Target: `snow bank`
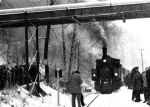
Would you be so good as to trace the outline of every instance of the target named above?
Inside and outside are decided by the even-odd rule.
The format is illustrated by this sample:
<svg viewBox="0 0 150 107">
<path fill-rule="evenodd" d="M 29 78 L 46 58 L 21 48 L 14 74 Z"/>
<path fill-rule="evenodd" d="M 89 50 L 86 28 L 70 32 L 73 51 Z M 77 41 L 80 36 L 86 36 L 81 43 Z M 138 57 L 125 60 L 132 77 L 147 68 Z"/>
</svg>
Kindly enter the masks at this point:
<svg viewBox="0 0 150 107">
<path fill-rule="evenodd" d="M 41 90 L 42 88 L 44 92 L 45 91 L 47 95 L 42 97 L 41 95 L 41 97 L 37 97 L 32 95 L 30 96 L 28 91 L 21 87 L 17 87 L 17 88 L 12 90 L 12 89 L 7 90 L 7 91 L 5 90 L 0 92 L 0 107 L 11 107 L 12 104 L 15 107 L 58 107 L 57 99 L 58 99 L 57 96 L 57 90 L 55 90 L 41 82 L 40 84 Z M 59 92 L 60 99 L 59 97 L 60 102 L 60 106 L 59 107 L 71 107 L 71 96 L 60 93 Z"/>
<path fill-rule="evenodd" d="M 45 102 L 48 102 L 48 100 L 52 102 L 53 102 L 54 106 L 57 106 L 58 102 L 57 104 L 58 99 L 57 101 L 58 97 L 57 96 L 57 90 L 55 90 L 47 86 L 43 83 L 40 83 L 40 88 L 44 90 L 42 91 L 44 91 L 49 95 L 50 93 L 52 97 L 48 96 L 45 96 L 44 99 Z M 60 105 L 64 107 L 64 106 L 67 107 L 71 107 L 71 96 L 69 95 L 65 95 L 61 93 L 59 93 L 60 99 L 59 97 L 60 103 Z"/>
</svg>

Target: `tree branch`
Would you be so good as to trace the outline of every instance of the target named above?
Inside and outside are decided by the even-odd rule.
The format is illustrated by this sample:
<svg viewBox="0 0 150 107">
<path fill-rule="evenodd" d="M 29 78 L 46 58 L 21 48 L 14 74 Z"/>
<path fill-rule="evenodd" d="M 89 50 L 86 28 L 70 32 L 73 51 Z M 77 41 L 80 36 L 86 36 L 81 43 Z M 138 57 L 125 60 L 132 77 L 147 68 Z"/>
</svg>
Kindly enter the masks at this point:
<svg viewBox="0 0 150 107">
<path fill-rule="evenodd" d="M 62 54 L 61 46 L 58 38 L 56 33 L 52 27 L 52 31 L 53 31 L 58 42 L 59 43 L 60 51 Z"/>
</svg>

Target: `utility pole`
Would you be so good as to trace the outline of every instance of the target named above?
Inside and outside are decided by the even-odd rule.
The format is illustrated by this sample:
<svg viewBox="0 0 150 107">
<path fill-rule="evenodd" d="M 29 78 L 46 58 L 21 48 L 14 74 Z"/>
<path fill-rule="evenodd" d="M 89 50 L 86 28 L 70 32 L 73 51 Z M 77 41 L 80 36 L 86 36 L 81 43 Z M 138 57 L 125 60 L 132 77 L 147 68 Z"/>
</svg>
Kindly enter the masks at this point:
<svg viewBox="0 0 150 107">
<path fill-rule="evenodd" d="M 141 53 L 141 57 L 142 65 L 142 73 L 144 70 L 143 60 L 143 56 L 142 51 L 145 49 L 140 49 Z"/>
</svg>

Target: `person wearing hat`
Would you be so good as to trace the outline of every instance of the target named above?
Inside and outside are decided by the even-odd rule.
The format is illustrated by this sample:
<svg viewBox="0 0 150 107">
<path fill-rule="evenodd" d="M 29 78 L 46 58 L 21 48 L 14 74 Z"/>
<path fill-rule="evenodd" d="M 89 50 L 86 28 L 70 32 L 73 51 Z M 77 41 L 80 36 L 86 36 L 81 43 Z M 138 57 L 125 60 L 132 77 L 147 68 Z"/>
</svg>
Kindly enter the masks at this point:
<svg viewBox="0 0 150 107">
<path fill-rule="evenodd" d="M 135 92 L 135 98 L 136 98 L 135 102 L 140 102 L 141 100 L 140 95 L 140 91 L 142 88 L 142 78 L 140 72 L 138 71 L 138 67 L 135 67 L 135 70 L 133 76 L 133 89 Z"/>
<path fill-rule="evenodd" d="M 80 76 L 80 73 L 77 69 L 75 72 L 70 75 L 72 76 L 69 76 L 68 82 L 69 90 L 72 95 L 72 107 L 76 107 L 75 102 L 76 97 L 77 97 L 78 105 L 78 107 L 81 107 L 81 87 L 80 86 L 83 82 Z"/>
</svg>

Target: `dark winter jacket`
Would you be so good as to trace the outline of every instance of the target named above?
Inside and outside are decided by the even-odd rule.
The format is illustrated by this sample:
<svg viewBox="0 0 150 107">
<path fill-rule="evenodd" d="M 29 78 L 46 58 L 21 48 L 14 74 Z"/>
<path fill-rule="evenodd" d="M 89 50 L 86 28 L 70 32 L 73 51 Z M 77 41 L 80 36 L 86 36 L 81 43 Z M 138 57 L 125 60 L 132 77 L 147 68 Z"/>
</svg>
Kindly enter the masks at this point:
<svg viewBox="0 0 150 107">
<path fill-rule="evenodd" d="M 147 82 L 147 86 L 150 90 L 150 69 L 146 71 L 146 76 Z"/>
<path fill-rule="evenodd" d="M 142 74 L 143 86 L 143 87 L 147 87 L 147 81 L 146 76 L 146 72 L 145 70 Z"/>
<path fill-rule="evenodd" d="M 142 88 L 142 78 L 140 72 L 138 72 L 138 71 L 134 73 L 133 76 L 133 90 L 141 90 Z"/>
<path fill-rule="evenodd" d="M 81 85 L 83 81 L 81 79 L 80 75 L 78 73 L 74 73 L 69 77 L 68 82 L 70 93 L 81 93 L 81 89 L 80 85 Z"/>
</svg>

